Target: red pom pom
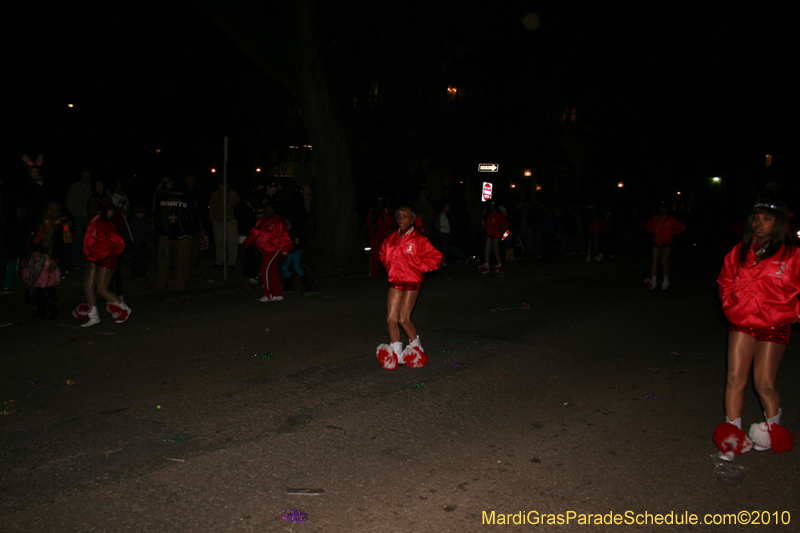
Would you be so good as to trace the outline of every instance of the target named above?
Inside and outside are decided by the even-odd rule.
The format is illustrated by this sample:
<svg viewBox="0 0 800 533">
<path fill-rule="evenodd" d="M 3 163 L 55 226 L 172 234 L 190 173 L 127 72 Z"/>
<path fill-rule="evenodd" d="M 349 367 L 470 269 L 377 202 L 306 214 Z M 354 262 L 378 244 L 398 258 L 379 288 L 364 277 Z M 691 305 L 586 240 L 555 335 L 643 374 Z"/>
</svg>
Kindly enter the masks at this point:
<svg viewBox="0 0 800 533">
<path fill-rule="evenodd" d="M 408 345 L 402 354 L 402 361 L 404 365 L 410 368 L 419 368 L 427 365 L 427 357 L 425 353 L 417 347 Z"/>
<path fill-rule="evenodd" d="M 107 310 L 112 316 L 115 320 L 119 319 L 123 313 L 127 314 L 126 310 L 121 306 L 117 304 L 108 302 L 106 308 Z"/>
<path fill-rule="evenodd" d="M 772 423 L 768 430 L 770 435 L 771 447 L 774 453 L 781 453 L 791 451 L 793 447 L 793 436 L 789 430 L 782 426 Z"/>
<path fill-rule="evenodd" d="M 74 319 L 80 321 L 85 319 L 91 309 L 91 307 L 87 304 L 80 304 L 77 308 L 73 309 L 71 313 Z"/>
<path fill-rule="evenodd" d="M 736 454 L 740 454 L 749 451 L 752 447 L 753 443 L 746 435 L 743 431 L 734 425 L 726 422 L 718 425 L 714 432 L 713 440 L 719 449 L 724 453 L 732 451 Z"/>
<path fill-rule="evenodd" d="M 397 357 L 390 346 L 386 344 L 381 344 L 378 348 L 376 353 L 378 361 L 384 369 L 391 370 L 396 369 L 398 365 Z"/>
</svg>

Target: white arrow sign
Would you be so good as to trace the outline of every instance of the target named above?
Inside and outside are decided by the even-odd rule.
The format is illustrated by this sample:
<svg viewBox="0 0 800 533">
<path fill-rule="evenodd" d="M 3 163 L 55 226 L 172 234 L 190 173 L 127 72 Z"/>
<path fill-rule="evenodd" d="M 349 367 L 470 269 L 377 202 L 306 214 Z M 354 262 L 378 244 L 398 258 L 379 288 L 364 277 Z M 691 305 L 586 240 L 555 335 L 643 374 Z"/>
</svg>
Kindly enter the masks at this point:
<svg viewBox="0 0 800 533">
<path fill-rule="evenodd" d="M 499 166 L 498 164 L 479 164 L 478 172 L 498 172 Z"/>
</svg>

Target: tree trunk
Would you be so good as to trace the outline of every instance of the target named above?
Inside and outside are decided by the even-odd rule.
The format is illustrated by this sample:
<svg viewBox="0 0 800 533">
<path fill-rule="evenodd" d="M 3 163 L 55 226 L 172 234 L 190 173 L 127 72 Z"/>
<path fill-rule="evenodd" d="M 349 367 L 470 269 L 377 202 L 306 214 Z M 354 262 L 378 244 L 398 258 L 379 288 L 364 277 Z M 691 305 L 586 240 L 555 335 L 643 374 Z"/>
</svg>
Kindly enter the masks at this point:
<svg viewBox="0 0 800 533">
<path fill-rule="evenodd" d="M 313 208 L 316 221 L 313 242 L 313 262 L 315 273 L 351 272 L 361 266 L 359 259 L 363 252 L 359 238 L 354 178 L 349 140 L 344 127 L 342 113 L 332 95 L 329 80 L 323 69 L 314 21 L 315 0 L 299 0 L 282 4 L 271 12 L 265 3 L 257 3 L 246 0 L 229 0 L 223 3 L 210 0 L 200 0 L 203 9 L 238 45 L 253 62 L 287 87 L 299 104 L 303 121 L 312 146 L 317 179 L 312 185 Z"/>
</svg>

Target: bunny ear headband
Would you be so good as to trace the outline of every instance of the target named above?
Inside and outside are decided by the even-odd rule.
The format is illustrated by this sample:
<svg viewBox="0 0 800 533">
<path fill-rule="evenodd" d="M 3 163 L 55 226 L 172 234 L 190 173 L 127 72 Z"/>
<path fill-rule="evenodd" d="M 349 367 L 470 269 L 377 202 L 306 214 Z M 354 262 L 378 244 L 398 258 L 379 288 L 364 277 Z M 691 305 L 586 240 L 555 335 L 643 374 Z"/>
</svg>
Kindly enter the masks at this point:
<svg viewBox="0 0 800 533">
<path fill-rule="evenodd" d="M 39 167 L 42 165 L 43 161 L 43 155 L 39 155 L 36 160 L 35 165 L 34 162 L 26 155 L 22 155 L 22 159 L 26 164 L 29 168 L 35 166 Z"/>
</svg>

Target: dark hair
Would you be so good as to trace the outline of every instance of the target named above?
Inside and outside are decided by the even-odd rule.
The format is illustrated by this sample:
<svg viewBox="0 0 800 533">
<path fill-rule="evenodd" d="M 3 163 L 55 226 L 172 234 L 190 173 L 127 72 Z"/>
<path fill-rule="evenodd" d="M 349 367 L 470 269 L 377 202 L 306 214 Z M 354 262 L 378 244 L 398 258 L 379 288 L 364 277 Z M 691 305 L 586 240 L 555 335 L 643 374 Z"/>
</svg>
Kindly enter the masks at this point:
<svg viewBox="0 0 800 533">
<path fill-rule="evenodd" d="M 30 255 L 34 253 L 34 252 L 38 252 L 42 254 L 43 255 L 47 255 L 49 252 L 48 248 L 41 243 L 33 243 L 28 250 L 28 255 Z"/>
<path fill-rule="evenodd" d="M 740 252 L 740 262 L 742 266 L 746 266 L 748 253 L 751 248 L 754 236 L 752 226 L 753 217 L 760 214 L 768 215 L 775 218 L 773 229 L 768 241 L 757 251 L 757 261 L 759 262 L 776 254 L 781 247 L 785 245 L 781 258 L 792 255 L 795 247 L 792 240 L 788 224 L 789 210 L 785 203 L 776 199 L 765 199 L 756 203 L 747 219 Z"/>
</svg>

